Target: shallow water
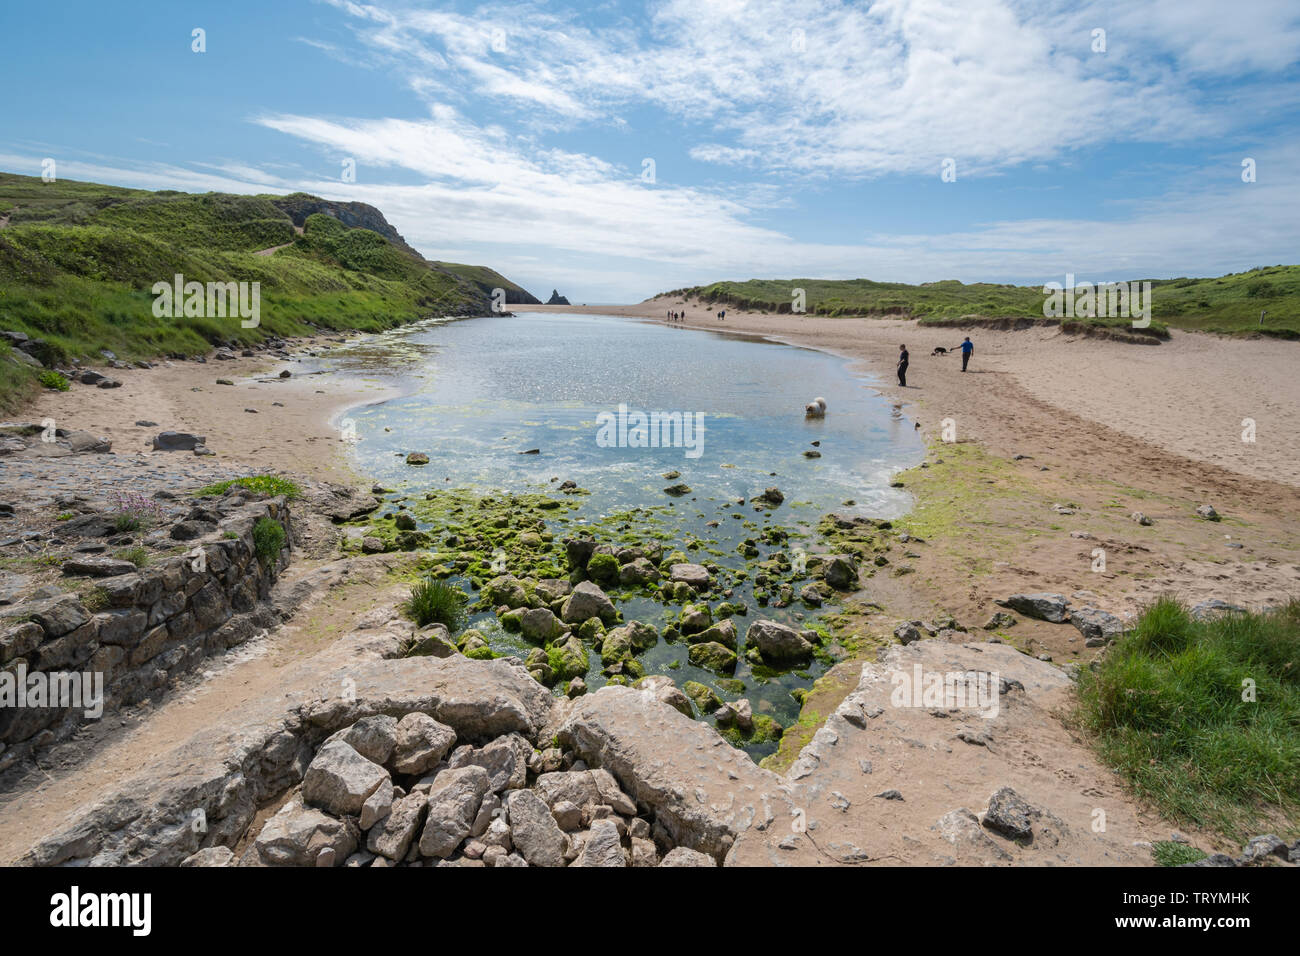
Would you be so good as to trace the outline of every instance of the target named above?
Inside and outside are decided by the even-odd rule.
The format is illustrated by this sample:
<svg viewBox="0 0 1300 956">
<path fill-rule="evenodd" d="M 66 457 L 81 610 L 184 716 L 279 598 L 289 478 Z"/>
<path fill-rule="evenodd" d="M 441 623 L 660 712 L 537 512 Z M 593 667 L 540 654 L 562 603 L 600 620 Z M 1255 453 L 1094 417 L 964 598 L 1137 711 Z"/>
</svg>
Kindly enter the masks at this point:
<svg viewBox="0 0 1300 956">
<path fill-rule="evenodd" d="M 537 314 L 444 322 L 394 331 L 333 350 L 323 362 L 330 370 L 377 380 L 402 389 L 402 397 L 349 411 L 341 425 L 354 427 L 356 468 L 388 487 L 408 493 L 467 485 L 479 490 L 553 491 L 567 479 L 591 493 L 573 498 L 581 507 L 548 523 L 558 536 L 635 508 L 646 509 L 633 524 L 656 528 L 672 548 L 702 538 L 691 559 L 744 568 L 737 546 L 769 524 L 810 533 L 822 515 L 835 511 L 894 518 L 911 503 L 905 492 L 888 487 L 892 473 L 917 463 L 924 450 L 909 421 L 839 357 L 738 335 L 690 330 L 620 317 Z M 802 672 L 756 679 L 743 656 L 735 676 L 747 684 L 742 696 L 786 726 L 799 715 L 790 688 L 809 685 L 826 667 L 818 662 Z M 667 430 L 670 447 L 639 447 L 634 418 L 620 446 L 618 431 L 599 416 L 618 417 L 620 404 L 630 412 L 683 413 L 682 422 L 703 423 L 702 431 Z M 680 685 L 691 678 L 716 687 L 715 676 L 686 662 L 687 644 L 661 642 L 641 657 L 647 673 L 667 673 Z M 786 609 L 759 608 L 747 583 L 733 597 L 750 606 L 749 616 L 736 620 L 743 638 L 745 623 L 761 616 L 806 625 L 820 613 L 796 603 Z M 643 619 L 661 628 L 680 608 L 646 597 L 617 601 L 627 619 Z M 499 652 L 526 653 L 528 644 L 502 631 L 491 613 L 473 621 Z M 787 501 L 768 514 L 737 504 L 774 485 Z M 803 406 L 817 396 L 827 399 L 828 413 L 822 420 L 806 420 Z M 404 464 L 407 452 L 425 452 L 431 463 L 418 469 Z M 787 553 L 816 548 L 815 535 L 786 545 Z M 678 481 L 689 485 L 691 492 L 675 499 L 663 490 Z M 588 686 L 603 684 L 596 654 Z M 803 457 L 816 441 L 821 458 Z"/>
</svg>

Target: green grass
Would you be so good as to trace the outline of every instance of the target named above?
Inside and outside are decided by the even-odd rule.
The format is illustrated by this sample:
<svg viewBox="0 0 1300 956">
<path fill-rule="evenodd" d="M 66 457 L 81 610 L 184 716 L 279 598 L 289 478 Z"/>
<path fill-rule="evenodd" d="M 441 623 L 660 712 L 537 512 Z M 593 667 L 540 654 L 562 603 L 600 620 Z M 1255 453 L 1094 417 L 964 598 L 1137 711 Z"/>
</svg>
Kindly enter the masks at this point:
<svg viewBox="0 0 1300 956">
<path fill-rule="evenodd" d="M 138 568 L 144 568 L 150 563 L 150 555 L 147 549 L 141 546 L 134 546 L 118 551 L 115 555 L 118 559 L 128 561 Z"/>
<path fill-rule="evenodd" d="M 39 178 L 0 173 L 0 204 L 10 207 L 10 225 L 0 233 L 0 328 L 24 332 L 49 343 L 47 366 L 108 349 L 124 359 L 145 359 L 172 353 L 188 355 L 208 351 L 214 344 L 253 345 L 275 336 L 302 336 L 325 330 L 380 331 L 428 316 L 489 312 L 491 286 L 529 298 L 523 289 L 483 267 L 427 262 L 406 245 L 378 211 L 360 204 L 335 204 L 303 194 L 284 196 L 193 195 L 171 191 L 152 192 L 70 181 L 43 183 Z M 244 329 L 238 317 L 154 317 L 152 286 L 179 273 L 188 281 L 261 282 L 261 325 Z M 33 371 L 0 356 L 0 412 L 11 411 L 31 394 Z M 321 208 L 374 228 L 349 228 Z M 288 247 L 266 257 L 252 253 L 282 244 Z"/>
<path fill-rule="evenodd" d="M 1152 856 L 1155 863 L 1160 866 L 1167 867 L 1176 867 L 1195 862 L 1208 856 L 1205 852 L 1189 845 L 1171 841 L 1160 841 L 1152 844 Z"/>
<path fill-rule="evenodd" d="M 466 620 L 466 607 L 469 597 L 459 588 L 440 580 L 430 578 L 422 580 L 412 587 L 410 596 L 403 606 L 403 612 L 421 628 L 433 623 L 441 623 L 454 633 L 462 628 Z"/>
<path fill-rule="evenodd" d="M 967 284 L 950 280 L 915 285 L 879 282 L 864 279 L 842 280 L 800 279 L 756 280 L 723 282 L 672 291 L 667 295 L 689 296 L 722 306 L 770 312 L 790 313 L 793 288 L 805 289 L 807 313 L 833 316 L 898 315 L 916 317 L 924 323 L 945 321 L 964 317 L 1043 319 L 1043 287 L 982 283 Z M 1300 337 L 1300 265 L 1276 265 L 1218 277 L 1135 280 L 1152 282 L 1152 332 L 1158 334 L 1168 327 L 1232 334 L 1260 333 L 1290 338 Z M 1130 328 L 1130 319 L 1097 318 L 1083 321 L 1089 325 Z M 1043 281 L 1062 281 L 1062 276 L 1046 276 Z M 1260 310 L 1268 312 L 1260 325 Z"/>
<path fill-rule="evenodd" d="M 233 487 L 240 487 L 253 492 L 273 496 L 282 495 L 291 500 L 301 496 L 301 488 L 295 481 L 277 475 L 263 474 L 230 479 L 214 483 L 198 490 L 195 494 L 200 497 L 211 496 L 223 496 Z"/>
<path fill-rule="evenodd" d="M 1134 629 L 1114 644 L 1095 670 L 1083 669 L 1079 678 L 1079 724 L 1094 735 L 1101 756 L 1124 776 L 1135 792 L 1171 819 L 1206 827 L 1239 841 L 1275 827 L 1275 818 L 1293 818 L 1300 806 L 1300 600 L 1270 614 L 1238 614 L 1207 621 L 1193 621 L 1182 604 L 1164 598 L 1145 610 Z"/>
<path fill-rule="evenodd" d="M 71 388 L 69 380 L 64 376 L 58 372 L 47 370 L 39 373 L 38 377 L 38 381 L 40 385 L 48 389 L 66 392 Z"/>
<path fill-rule="evenodd" d="M 279 522 L 267 517 L 262 517 L 254 525 L 252 534 L 254 551 L 259 561 L 265 566 L 273 566 L 277 560 L 286 540 L 285 531 Z"/>
</svg>

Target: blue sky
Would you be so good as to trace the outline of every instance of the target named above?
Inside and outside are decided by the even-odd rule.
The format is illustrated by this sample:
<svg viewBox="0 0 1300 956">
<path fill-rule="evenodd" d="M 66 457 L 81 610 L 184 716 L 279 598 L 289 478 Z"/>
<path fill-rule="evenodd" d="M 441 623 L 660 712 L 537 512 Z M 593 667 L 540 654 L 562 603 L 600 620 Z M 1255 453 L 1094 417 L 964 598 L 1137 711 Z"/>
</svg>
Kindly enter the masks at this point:
<svg viewBox="0 0 1300 956">
<path fill-rule="evenodd" d="M 491 265 L 544 298 L 554 286 L 576 302 L 636 301 L 663 290 L 721 279 L 812 277 L 1045 283 L 1072 274 L 1091 281 L 1216 274 L 1300 258 L 1300 5 L 1291 0 L 1174 0 L 1074 2 L 993 0 L 681 0 L 582 4 L 297 0 L 7 4 L 0 6 L 5 121 L 0 126 L 0 169 L 39 175 L 42 158 L 54 157 L 61 177 L 152 188 L 309 193 L 375 204 L 426 257 Z M 193 29 L 205 30 L 206 53 L 191 51 Z M 1241 181 L 1245 158 L 1255 161 L 1256 182 Z M 347 159 L 355 161 L 356 182 L 341 180 Z M 947 159 L 955 162 L 955 182 L 940 177 Z"/>
</svg>

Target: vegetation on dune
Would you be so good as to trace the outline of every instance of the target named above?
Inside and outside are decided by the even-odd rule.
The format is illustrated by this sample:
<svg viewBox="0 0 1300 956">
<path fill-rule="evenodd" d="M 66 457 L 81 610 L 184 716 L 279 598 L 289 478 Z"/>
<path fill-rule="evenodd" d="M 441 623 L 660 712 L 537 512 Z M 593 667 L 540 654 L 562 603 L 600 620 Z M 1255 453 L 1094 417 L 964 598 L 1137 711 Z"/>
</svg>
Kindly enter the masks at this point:
<svg viewBox="0 0 1300 956">
<path fill-rule="evenodd" d="M 916 285 L 865 280 L 794 279 L 712 283 L 665 293 L 748 310 L 790 314 L 794 288 L 804 289 L 806 313 L 833 316 L 888 315 L 915 317 L 925 324 L 972 317 L 983 319 L 1043 319 L 1043 287 L 984 283 L 965 284 L 954 279 Z M 1161 336 L 1169 327 L 1221 333 L 1259 333 L 1289 338 L 1300 337 L 1300 266 L 1277 265 L 1214 278 L 1178 278 L 1151 281 L 1151 324 L 1146 333 Z M 1098 317 L 1077 320 L 1084 325 L 1131 329 L 1130 318 Z M 1261 325 L 1260 311 L 1267 312 Z"/>
<path fill-rule="evenodd" d="M 43 183 L 39 178 L 0 173 L 0 203 L 9 209 L 10 224 L 0 232 L 0 327 L 46 341 L 49 365 L 110 350 L 125 360 L 205 352 L 215 344 L 253 345 L 275 337 L 308 335 L 323 329 L 378 331 L 433 315 L 488 313 L 492 288 L 505 288 L 511 302 L 532 297 L 488 268 L 425 261 L 406 245 L 378 211 L 355 203 L 345 211 L 385 232 L 349 227 L 329 214 L 305 210 L 339 206 L 301 193 L 289 197 L 142 191 L 71 181 Z M 180 274 L 189 282 L 260 282 L 260 326 L 244 329 L 239 317 L 154 316 L 152 286 Z M 0 409 L 8 411 L 32 393 L 35 370 L 20 364 L 7 349 L 0 353 Z M 271 256 L 254 253 L 284 245 Z M 301 218 L 302 234 L 295 229 L 295 215 Z"/>
<path fill-rule="evenodd" d="M 1164 598 L 1147 609 L 1131 631 L 1114 644 L 1094 668 L 1080 671 L 1078 723 L 1092 735 L 1103 758 L 1127 779 L 1136 792 L 1170 818 L 1210 828 L 1240 841 L 1259 832 L 1261 819 L 1292 817 L 1300 807 L 1300 600 L 1268 613 L 1236 613 L 1208 620 L 1194 620 L 1180 603 Z"/>
</svg>

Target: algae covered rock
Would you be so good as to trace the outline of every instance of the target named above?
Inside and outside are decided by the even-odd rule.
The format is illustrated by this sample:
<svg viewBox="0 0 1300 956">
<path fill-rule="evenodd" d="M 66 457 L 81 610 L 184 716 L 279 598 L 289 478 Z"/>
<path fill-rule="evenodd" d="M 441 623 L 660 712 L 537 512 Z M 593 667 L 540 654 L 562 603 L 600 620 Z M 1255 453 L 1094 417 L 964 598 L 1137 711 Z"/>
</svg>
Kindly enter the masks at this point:
<svg viewBox="0 0 1300 956">
<path fill-rule="evenodd" d="M 616 558 L 612 554 L 602 553 L 595 553 L 587 563 L 586 569 L 591 578 L 599 582 L 610 583 L 618 580 L 620 569 Z"/>
<path fill-rule="evenodd" d="M 732 650 L 736 650 L 738 643 L 738 635 L 735 623 L 731 619 L 726 619 L 704 630 L 688 636 L 688 641 L 693 644 L 714 642 L 722 644 Z"/>
<path fill-rule="evenodd" d="M 547 649 L 547 661 L 556 681 L 562 681 L 585 676 L 590 663 L 587 649 L 576 635 L 571 635 L 564 642 Z"/>
<path fill-rule="evenodd" d="M 578 584 L 566 599 L 563 607 L 562 618 L 565 623 L 578 624 L 596 616 L 607 624 L 617 623 L 618 614 L 612 602 L 602 589 L 593 582 L 587 581 Z"/>
<path fill-rule="evenodd" d="M 794 662 L 806 660 L 812 656 L 813 646 L 802 636 L 801 632 L 787 625 L 772 620 L 758 620 L 749 625 L 746 635 L 747 649 L 757 649 L 764 660 L 774 662 Z"/>
<path fill-rule="evenodd" d="M 703 684 L 695 681 L 686 681 L 681 689 L 694 703 L 697 708 L 703 713 L 711 713 L 722 706 L 722 701 L 715 691 Z"/>
<path fill-rule="evenodd" d="M 690 647 L 688 658 L 691 664 L 710 670 L 723 673 L 733 673 L 737 663 L 737 654 L 717 641 L 699 644 L 695 644 Z"/>
<path fill-rule="evenodd" d="M 712 625 L 713 621 L 711 612 L 707 604 L 688 605 L 681 611 L 677 625 L 680 632 L 687 635 L 703 631 Z"/>
</svg>

